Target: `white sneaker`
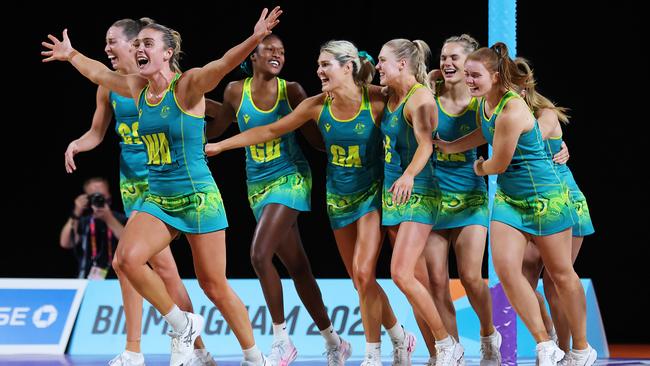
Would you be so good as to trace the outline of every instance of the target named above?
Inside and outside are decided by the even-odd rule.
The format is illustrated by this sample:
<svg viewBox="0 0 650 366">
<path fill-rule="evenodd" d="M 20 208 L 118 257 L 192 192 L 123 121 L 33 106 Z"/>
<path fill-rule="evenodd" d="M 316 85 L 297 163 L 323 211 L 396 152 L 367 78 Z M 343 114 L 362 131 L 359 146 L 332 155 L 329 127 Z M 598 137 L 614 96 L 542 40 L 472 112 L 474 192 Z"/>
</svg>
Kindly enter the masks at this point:
<svg viewBox="0 0 650 366">
<path fill-rule="evenodd" d="M 489 336 L 485 337 L 481 337 L 481 344 L 480 349 L 481 355 L 480 366 L 501 366 L 501 357 L 500 348 L 502 341 L 502 337 L 499 332 L 495 329 L 494 333 Z"/>
<path fill-rule="evenodd" d="M 274 340 L 271 347 L 271 351 L 267 359 L 270 365 L 271 366 L 286 366 L 296 359 L 297 355 L 297 349 L 293 344 L 290 339 L 282 340 L 284 339 L 277 339 L 279 340 Z"/>
<path fill-rule="evenodd" d="M 192 357 L 187 363 L 188 366 L 217 366 L 216 362 L 209 352 L 203 354 L 203 350 L 195 349 Z"/>
<path fill-rule="evenodd" d="M 595 349 L 594 350 L 589 344 L 586 352 L 575 352 L 574 350 L 570 351 L 567 364 L 569 366 L 590 366 L 594 364 L 597 357 L 597 353 Z"/>
<path fill-rule="evenodd" d="M 202 331 L 204 322 L 204 318 L 200 315 L 192 313 L 184 312 L 188 322 L 188 324 L 182 332 L 169 331 L 168 334 L 171 338 L 171 351 L 170 366 L 187 366 L 188 362 L 194 357 L 194 343 L 196 339 Z"/>
<path fill-rule="evenodd" d="M 435 345 L 436 351 L 436 366 L 455 366 L 464 365 L 464 349 L 461 344 L 457 342 L 454 338 L 450 336 L 453 342 L 452 346 L 444 346 L 437 344 Z"/>
<path fill-rule="evenodd" d="M 392 366 L 411 366 L 411 356 L 415 349 L 416 341 L 416 337 L 411 333 L 404 330 L 404 339 L 401 341 L 392 341 L 393 345 L 393 359 Z"/>
<path fill-rule="evenodd" d="M 116 356 L 111 360 L 108 363 L 109 366 L 144 366 L 145 364 L 143 355 L 140 353 L 135 353 L 141 357 L 134 357 L 132 354 L 136 352 L 130 352 L 124 351 Z"/>
<path fill-rule="evenodd" d="M 382 366 L 382 364 L 380 356 L 375 354 L 369 353 L 367 353 L 364 358 L 364 359 L 360 365 L 361 366 Z"/>
<path fill-rule="evenodd" d="M 568 366 L 569 363 L 570 353 L 565 353 L 565 355 L 557 364 L 557 366 Z"/>
<path fill-rule="evenodd" d="M 259 363 L 255 363 L 251 361 L 245 360 L 245 359 L 241 361 L 240 366 L 265 366 L 269 365 L 269 362 L 267 358 L 262 354 L 261 353 L 261 358 Z"/>
<path fill-rule="evenodd" d="M 558 362 L 562 360 L 565 354 L 552 340 L 548 340 L 550 341 L 541 342 L 536 345 L 536 366 L 556 366 Z"/>
<path fill-rule="evenodd" d="M 341 338 L 340 339 L 340 345 L 335 347 L 326 346 L 327 366 L 344 366 L 346 361 L 350 356 L 352 352 L 351 346 L 348 342 Z"/>
</svg>

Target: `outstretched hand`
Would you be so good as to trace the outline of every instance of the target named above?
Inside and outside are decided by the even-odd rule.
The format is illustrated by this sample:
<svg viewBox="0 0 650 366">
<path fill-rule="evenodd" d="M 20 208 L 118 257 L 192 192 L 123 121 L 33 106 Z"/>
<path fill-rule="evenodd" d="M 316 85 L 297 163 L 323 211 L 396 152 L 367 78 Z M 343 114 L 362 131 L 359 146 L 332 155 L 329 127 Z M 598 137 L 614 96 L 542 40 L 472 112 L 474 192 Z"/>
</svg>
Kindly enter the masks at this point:
<svg viewBox="0 0 650 366">
<path fill-rule="evenodd" d="M 64 29 L 62 35 L 62 41 L 60 41 L 54 36 L 48 33 L 48 37 L 52 43 L 42 42 L 42 46 L 50 50 L 48 51 L 42 51 L 40 55 L 48 57 L 41 60 L 44 62 L 48 62 L 56 60 L 63 61 L 68 61 L 75 52 L 71 45 L 70 39 L 68 37 L 67 33 L 67 29 Z"/>
<path fill-rule="evenodd" d="M 72 141 L 68 146 L 68 147 L 65 153 L 65 164 L 66 172 L 68 173 L 72 173 L 76 170 L 76 166 L 74 161 L 74 157 L 79 151 L 76 141 Z"/>
<path fill-rule="evenodd" d="M 259 19 L 254 28 L 254 34 L 261 39 L 273 32 L 271 31 L 279 22 L 278 18 L 283 12 L 278 5 L 269 13 L 268 8 L 264 8 Z"/>
</svg>

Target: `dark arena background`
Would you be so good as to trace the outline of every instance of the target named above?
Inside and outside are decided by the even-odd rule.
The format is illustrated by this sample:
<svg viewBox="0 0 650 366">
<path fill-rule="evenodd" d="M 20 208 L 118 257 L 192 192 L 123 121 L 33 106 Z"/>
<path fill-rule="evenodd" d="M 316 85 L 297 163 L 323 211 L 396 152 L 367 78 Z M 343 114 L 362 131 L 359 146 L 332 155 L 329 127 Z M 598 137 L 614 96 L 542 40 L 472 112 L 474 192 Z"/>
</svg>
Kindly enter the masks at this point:
<svg viewBox="0 0 650 366">
<path fill-rule="evenodd" d="M 590 2 L 520 0 L 517 4 L 517 54 L 532 61 L 540 92 L 561 106 L 570 108 L 571 123 L 563 129 L 570 153 L 569 165 L 588 201 L 596 234 L 586 237 L 575 266 L 578 276 L 592 280 L 612 358 L 633 356 L 650 359 L 650 289 L 647 175 L 648 115 L 647 111 L 648 59 L 645 55 L 647 31 L 641 22 L 646 13 L 622 1 L 600 5 Z M 206 64 L 249 36 L 262 8 L 277 4 L 251 1 L 225 1 L 200 3 L 191 1 L 166 4 L 162 2 L 107 2 L 73 5 L 18 5 L 19 10 L 3 14 L 19 24 L 5 29 L 4 74 L 5 128 L 4 148 L 5 224 L 4 246 L 0 258 L 0 278 L 74 278 L 76 265 L 73 255 L 59 246 L 59 233 L 84 182 L 88 177 L 104 176 L 112 183 L 113 207 L 120 211 L 118 139 L 111 125 L 103 143 L 94 150 L 76 156 L 77 173 L 65 173 L 63 154 L 68 144 L 89 129 L 94 109 L 96 87 L 77 73 L 71 65 L 61 62 L 42 64 L 40 52 L 49 32 L 58 37 L 66 27 L 74 48 L 109 65 L 103 49 L 106 30 L 116 19 L 148 17 L 179 31 L 183 38 L 181 68 L 186 69 Z M 433 53 L 429 68 L 437 68 L 441 45 L 447 37 L 468 32 L 484 46 L 488 41 L 488 1 L 442 2 L 288 1 L 278 3 L 285 10 L 275 31 L 283 40 L 287 58 L 280 77 L 301 83 L 309 96 L 320 92 L 316 61 L 320 45 L 331 39 L 347 39 L 376 58 L 383 43 L 393 38 L 422 39 L 428 43 Z M 243 150 L 238 148 L 209 159 L 209 166 L 223 196 L 228 216 L 227 243 L 227 277 L 234 279 L 256 279 L 248 256 L 255 222 L 247 202 Z M 309 147 L 300 136 L 300 141 L 313 172 L 312 212 L 298 216 L 301 236 L 315 275 L 323 279 L 347 279 L 325 211 L 325 155 Z M 189 246 L 183 237 L 171 245 L 182 278 L 195 279 Z M 379 278 L 390 278 L 390 244 L 384 244 L 376 271 Z M 227 82 L 245 77 L 235 69 L 207 97 L 221 102 Z M 0 364 L 21 364 L 22 359 L 0 356 Z M 450 276 L 458 278 L 454 258 L 450 262 Z M 485 257 L 482 274 L 487 278 L 489 258 Z M 227 137 L 239 132 L 234 125 L 222 136 Z M 109 356 L 88 361 L 106 365 Z M 219 361 L 220 350 L 211 351 Z M 0 310 L 6 299 L 0 295 Z"/>
</svg>

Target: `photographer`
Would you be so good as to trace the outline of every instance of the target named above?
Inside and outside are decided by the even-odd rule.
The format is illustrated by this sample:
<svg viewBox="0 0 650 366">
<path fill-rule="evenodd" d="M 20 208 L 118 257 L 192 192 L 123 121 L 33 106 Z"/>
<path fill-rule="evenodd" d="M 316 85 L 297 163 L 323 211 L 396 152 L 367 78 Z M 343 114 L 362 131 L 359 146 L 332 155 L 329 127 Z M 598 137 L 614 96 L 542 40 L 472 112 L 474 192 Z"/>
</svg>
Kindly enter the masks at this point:
<svg viewBox="0 0 650 366">
<path fill-rule="evenodd" d="M 83 186 L 85 193 L 80 195 L 75 199 L 73 211 L 61 230 L 60 239 L 61 248 L 73 249 L 78 262 L 78 278 L 99 279 L 105 279 L 114 254 L 117 244 L 126 222 L 126 217 L 121 213 L 110 210 L 111 198 L 108 181 L 100 177 L 95 177 L 87 180 Z"/>
</svg>

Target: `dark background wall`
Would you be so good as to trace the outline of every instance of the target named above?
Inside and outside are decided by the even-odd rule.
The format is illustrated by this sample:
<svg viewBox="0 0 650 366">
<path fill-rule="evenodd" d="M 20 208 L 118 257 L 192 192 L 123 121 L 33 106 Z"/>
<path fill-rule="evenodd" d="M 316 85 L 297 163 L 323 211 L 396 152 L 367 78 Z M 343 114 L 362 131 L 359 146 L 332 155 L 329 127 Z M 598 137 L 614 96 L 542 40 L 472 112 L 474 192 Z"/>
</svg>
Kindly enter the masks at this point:
<svg viewBox="0 0 650 366">
<path fill-rule="evenodd" d="M 626 5 L 572 8 L 571 2 L 519 1 L 517 53 L 532 60 L 541 91 L 562 106 L 571 108 L 572 123 L 564 130 L 571 154 L 570 166 L 588 200 L 597 233 L 587 238 L 575 267 L 582 277 L 593 279 L 610 342 L 650 342 L 646 331 L 650 301 L 646 220 L 648 201 L 642 175 L 646 170 L 641 149 L 647 133 L 644 91 L 647 86 L 647 58 L 642 57 L 640 12 Z M 68 143 L 88 129 L 94 108 L 96 87 L 78 75 L 68 63 L 40 63 L 40 43 L 49 32 L 58 36 L 66 26 L 74 47 L 95 59 L 107 61 L 103 52 L 105 31 L 116 19 L 148 16 L 181 32 L 183 39 L 183 69 L 201 65 L 221 56 L 225 51 L 249 35 L 262 7 L 272 3 L 239 2 L 192 5 L 185 3 L 155 9 L 134 3 L 110 2 L 100 13 L 95 5 L 72 9 L 61 5 L 31 8 L 8 14 L 22 26 L 5 30 L 8 45 L 3 53 L 5 92 L 10 88 L 10 105 L 4 104 L 3 110 L 10 112 L 5 124 L 5 171 L 3 175 L 6 212 L 4 250 L 0 258 L 0 277 L 73 277 L 75 270 L 73 255 L 58 247 L 58 235 L 86 178 L 102 174 L 116 184 L 112 188 L 117 208 L 121 208 L 118 189 L 118 140 L 110 130 L 105 142 L 93 151 L 77 156 L 78 173 L 66 175 L 62 157 Z M 383 43 L 393 38 L 424 39 L 435 53 L 430 65 L 437 67 L 437 57 L 444 38 L 466 32 L 487 44 L 487 1 L 399 3 L 403 8 L 380 6 L 379 2 L 357 1 L 330 1 L 326 2 L 281 2 L 285 12 L 276 31 L 284 40 L 287 52 L 283 78 L 300 82 L 310 96 L 319 92 L 320 85 L 315 73 L 319 45 L 330 39 L 348 39 L 376 57 Z M 254 278 L 248 255 L 254 222 L 246 201 L 243 150 L 227 152 L 210 161 L 210 167 L 223 195 L 230 224 L 227 232 L 229 277 Z M 346 277 L 324 210 L 324 155 L 304 147 L 314 173 L 313 213 L 300 215 L 301 236 L 318 277 Z M 188 245 L 183 238 L 172 245 L 182 277 L 194 277 Z M 390 249 L 386 245 L 378 264 L 378 276 L 388 277 Z M 221 101 L 225 82 L 243 77 L 234 71 L 208 97 Z"/>
</svg>

